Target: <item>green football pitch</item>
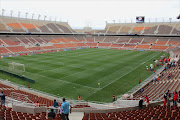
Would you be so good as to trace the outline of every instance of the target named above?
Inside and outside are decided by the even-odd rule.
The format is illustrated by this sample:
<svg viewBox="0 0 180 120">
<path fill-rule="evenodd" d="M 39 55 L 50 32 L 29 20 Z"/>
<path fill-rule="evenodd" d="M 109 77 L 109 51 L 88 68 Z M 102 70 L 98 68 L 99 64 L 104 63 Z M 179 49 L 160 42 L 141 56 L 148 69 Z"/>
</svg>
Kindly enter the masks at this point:
<svg viewBox="0 0 180 120">
<path fill-rule="evenodd" d="M 154 64 L 153 60 L 157 59 L 159 60 L 161 55 L 166 54 L 164 55 L 168 56 L 168 54 L 164 52 L 144 51 L 121 50 L 109 49 L 95 49 L 84 49 L 69 51 L 65 51 L 50 53 L 39 54 L 35 54 L 30 56 L 23 56 L 4 58 L 0 59 L 0 68 L 8 68 L 8 63 L 14 62 L 24 64 L 26 69 L 25 72 L 18 73 L 36 81 L 36 84 L 30 84 L 31 88 L 56 95 L 56 96 L 65 97 L 71 99 L 77 99 L 79 94 L 83 100 L 89 101 L 112 102 L 112 95 L 114 94 L 117 96 L 125 93 L 137 85 L 140 77 L 142 81 L 154 73 L 151 71 L 146 71 L 146 65 Z M 0 78 L 5 79 L 23 85 L 27 86 L 29 83 L 13 77 L 6 74 L 0 73 Z M 154 68 L 158 70 L 158 67 Z M 100 86 L 97 84 L 100 83 Z"/>
</svg>

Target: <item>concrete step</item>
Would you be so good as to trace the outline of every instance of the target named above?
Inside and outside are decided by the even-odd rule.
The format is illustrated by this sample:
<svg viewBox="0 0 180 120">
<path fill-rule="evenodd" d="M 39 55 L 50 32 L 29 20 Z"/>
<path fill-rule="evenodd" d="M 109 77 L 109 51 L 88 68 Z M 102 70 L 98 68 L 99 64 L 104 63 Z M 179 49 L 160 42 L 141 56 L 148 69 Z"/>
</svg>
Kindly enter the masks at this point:
<svg viewBox="0 0 180 120">
<path fill-rule="evenodd" d="M 82 120 L 82 119 L 84 115 L 84 113 L 82 112 L 71 112 L 73 113 L 69 114 L 69 119 L 72 120 Z"/>
</svg>

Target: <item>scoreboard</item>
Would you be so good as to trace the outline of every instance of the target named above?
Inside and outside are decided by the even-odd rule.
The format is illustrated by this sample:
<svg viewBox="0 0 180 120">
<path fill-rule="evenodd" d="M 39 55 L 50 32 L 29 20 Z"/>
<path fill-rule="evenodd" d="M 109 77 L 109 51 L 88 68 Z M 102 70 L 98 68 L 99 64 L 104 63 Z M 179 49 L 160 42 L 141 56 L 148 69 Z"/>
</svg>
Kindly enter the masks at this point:
<svg viewBox="0 0 180 120">
<path fill-rule="evenodd" d="M 145 19 L 145 17 L 143 16 L 137 16 L 136 19 L 136 23 L 144 23 Z"/>
</svg>

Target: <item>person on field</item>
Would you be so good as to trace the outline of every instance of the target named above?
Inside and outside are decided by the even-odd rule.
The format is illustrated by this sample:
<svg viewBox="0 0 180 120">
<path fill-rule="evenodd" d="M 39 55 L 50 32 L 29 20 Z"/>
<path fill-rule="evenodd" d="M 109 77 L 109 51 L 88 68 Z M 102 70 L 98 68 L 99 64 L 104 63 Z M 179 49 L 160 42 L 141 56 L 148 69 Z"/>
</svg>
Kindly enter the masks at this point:
<svg viewBox="0 0 180 120">
<path fill-rule="evenodd" d="M 81 96 L 79 94 L 78 99 L 79 100 L 81 100 Z"/>
<path fill-rule="evenodd" d="M 114 93 L 112 98 L 114 103 L 115 101 L 115 94 Z"/>
<path fill-rule="evenodd" d="M 139 79 L 139 86 L 141 82 L 141 79 Z"/>
<path fill-rule="evenodd" d="M 62 120 L 69 120 L 69 113 L 71 113 L 71 106 L 69 102 L 66 102 L 65 98 L 63 98 L 63 103 L 61 104 L 62 114 Z"/>
</svg>

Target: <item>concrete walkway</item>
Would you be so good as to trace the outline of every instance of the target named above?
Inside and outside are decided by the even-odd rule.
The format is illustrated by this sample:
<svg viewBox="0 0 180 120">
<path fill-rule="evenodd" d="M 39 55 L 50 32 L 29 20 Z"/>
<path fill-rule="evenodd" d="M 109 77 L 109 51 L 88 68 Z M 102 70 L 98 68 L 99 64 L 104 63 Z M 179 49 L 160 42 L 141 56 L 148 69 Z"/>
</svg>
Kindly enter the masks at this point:
<svg viewBox="0 0 180 120">
<path fill-rule="evenodd" d="M 82 120 L 82 119 L 84 115 L 84 113 L 82 112 L 73 112 L 69 115 L 69 119 L 72 120 Z"/>
</svg>

